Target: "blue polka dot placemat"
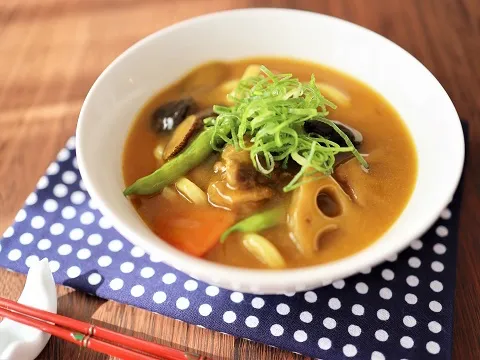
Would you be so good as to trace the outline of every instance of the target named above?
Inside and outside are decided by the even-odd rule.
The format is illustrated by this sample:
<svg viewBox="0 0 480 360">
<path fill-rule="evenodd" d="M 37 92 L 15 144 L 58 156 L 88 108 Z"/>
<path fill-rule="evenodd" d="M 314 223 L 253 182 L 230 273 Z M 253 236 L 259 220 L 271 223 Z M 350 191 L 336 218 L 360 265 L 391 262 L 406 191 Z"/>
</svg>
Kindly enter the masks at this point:
<svg viewBox="0 0 480 360">
<path fill-rule="evenodd" d="M 30 264 L 37 259 L 47 257 L 56 282 L 108 299 L 136 306 L 190 323 L 322 359 L 450 359 L 451 352 L 457 235 L 460 199 L 459 191 L 433 227 L 420 239 L 415 240 L 408 249 L 383 264 L 363 273 L 312 291 L 274 296 L 258 296 L 229 291 L 197 281 L 163 263 L 160 258 L 149 256 L 139 247 L 133 246 L 114 229 L 108 219 L 100 213 L 86 191 L 77 168 L 74 137 L 70 139 L 38 182 L 36 191 L 28 196 L 25 207 L 17 213 L 14 224 L 6 230 L 0 243 L 0 266 L 23 273 L 27 272 Z"/>
</svg>

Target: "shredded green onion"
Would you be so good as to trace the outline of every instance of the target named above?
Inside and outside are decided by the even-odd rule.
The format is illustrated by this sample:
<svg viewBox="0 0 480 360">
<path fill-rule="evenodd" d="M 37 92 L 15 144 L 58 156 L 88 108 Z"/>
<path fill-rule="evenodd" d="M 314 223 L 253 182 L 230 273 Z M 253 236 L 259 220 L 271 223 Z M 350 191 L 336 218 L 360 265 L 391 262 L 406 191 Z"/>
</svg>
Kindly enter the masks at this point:
<svg viewBox="0 0 480 360">
<path fill-rule="evenodd" d="M 221 150 L 216 145 L 221 140 L 226 143 L 234 145 L 237 150 L 248 150 L 255 169 L 261 173 L 268 176 L 275 168 L 277 162 L 281 162 L 282 166 L 286 167 L 290 159 L 300 165 L 300 170 L 284 188 L 284 192 L 291 191 L 304 183 L 317 179 L 311 175 L 319 172 L 321 176 L 330 175 L 333 171 L 336 153 L 351 152 L 364 168 L 368 170 L 368 164 L 356 149 L 346 134 L 327 118 L 329 112 L 327 108 L 335 109 L 336 105 L 325 98 L 316 86 L 313 73 L 309 82 L 303 83 L 289 74 L 275 74 L 265 67 L 261 66 L 262 75 L 249 77 L 240 81 L 237 88 L 227 96 L 234 106 L 214 106 L 214 112 L 219 115 L 215 119 L 211 118 L 205 120 L 205 126 L 214 128 L 210 145 L 216 150 Z M 328 124 L 344 139 L 347 146 L 343 147 L 319 135 L 307 134 L 302 127 L 306 120 L 315 120 Z"/>
</svg>

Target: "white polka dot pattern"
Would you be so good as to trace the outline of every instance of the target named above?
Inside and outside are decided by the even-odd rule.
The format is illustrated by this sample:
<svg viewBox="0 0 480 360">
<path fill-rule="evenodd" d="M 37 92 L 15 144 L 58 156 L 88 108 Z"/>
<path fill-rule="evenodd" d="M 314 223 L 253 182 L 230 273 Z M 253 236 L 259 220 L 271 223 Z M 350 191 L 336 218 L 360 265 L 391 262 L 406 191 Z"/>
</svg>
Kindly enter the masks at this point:
<svg viewBox="0 0 480 360">
<path fill-rule="evenodd" d="M 69 234 L 70 239 L 74 241 L 80 240 L 84 235 L 84 231 L 82 229 L 78 228 L 75 228 L 71 230 Z"/>
<path fill-rule="evenodd" d="M 359 326 L 355 325 L 349 325 L 348 330 L 348 332 L 350 335 L 355 337 L 360 336 L 361 332 L 361 328 Z"/>
<path fill-rule="evenodd" d="M 413 275 L 409 275 L 406 280 L 408 285 L 412 287 L 414 287 L 418 286 L 419 282 L 419 278 L 417 276 Z"/>
<path fill-rule="evenodd" d="M 242 293 L 237 292 L 233 292 L 230 296 L 231 301 L 236 302 L 234 303 L 239 303 L 243 301 L 244 297 Z"/>
<path fill-rule="evenodd" d="M 413 347 L 414 343 L 413 339 L 411 337 L 407 336 L 403 336 L 400 340 L 400 342 L 401 346 L 407 349 L 409 349 Z"/>
<path fill-rule="evenodd" d="M 408 327 L 414 327 L 417 323 L 416 319 L 413 316 L 407 315 L 405 317 L 404 315 L 403 321 L 404 325 Z"/>
<path fill-rule="evenodd" d="M 290 307 L 286 304 L 282 303 L 280 304 L 278 304 L 276 309 L 278 314 L 283 315 L 288 315 L 290 311 Z"/>
<path fill-rule="evenodd" d="M 64 225 L 60 223 L 54 223 L 50 228 L 50 233 L 55 236 L 60 235 L 64 232 Z"/>
<path fill-rule="evenodd" d="M 37 246 L 39 250 L 48 250 L 51 246 L 52 244 L 50 240 L 48 239 L 42 239 L 38 242 Z"/>
<path fill-rule="evenodd" d="M 224 322 L 228 323 L 232 323 L 235 322 L 236 318 L 237 317 L 235 312 L 231 311 L 227 311 L 223 314 L 223 318 Z"/>
<path fill-rule="evenodd" d="M 405 296 L 405 300 L 408 304 L 413 305 L 417 303 L 418 299 L 416 295 L 415 294 L 407 293 Z"/>
<path fill-rule="evenodd" d="M 383 341 L 381 342 L 387 341 L 389 336 L 387 332 L 385 330 L 381 329 L 375 332 L 375 338 L 379 341 Z"/>
<path fill-rule="evenodd" d="M 385 356 L 381 352 L 377 351 L 373 351 L 371 356 L 371 360 L 385 360 Z"/>
<path fill-rule="evenodd" d="M 255 309 L 260 309 L 264 306 L 265 302 L 262 298 L 256 297 L 252 299 L 251 304 Z"/>
<path fill-rule="evenodd" d="M 31 243 L 34 239 L 34 236 L 30 233 L 23 233 L 19 238 L 19 242 L 23 245 L 27 245 Z"/>
<path fill-rule="evenodd" d="M 440 352 L 440 348 L 439 344 L 433 341 L 429 341 L 426 345 L 426 348 L 429 353 L 432 354 L 436 355 L 437 354 Z"/>
<path fill-rule="evenodd" d="M 360 294 L 366 294 L 368 291 L 368 285 L 363 282 L 360 282 L 355 285 L 355 287 L 356 291 Z"/>
<path fill-rule="evenodd" d="M 385 280 L 389 281 L 394 279 L 394 272 L 392 270 L 388 269 L 384 269 L 382 272 L 382 276 Z"/>
<path fill-rule="evenodd" d="M 303 311 L 299 316 L 301 321 L 305 323 L 311 323 L 313 319 L 313 317 L 311 313 L 307 311 Z"/>
<path fill-rule="evenodd" d="M 72 246 L 69 244 L 61 244 L 63 245 L 59 246 L 58 250 L 57 250 L 59 254 L 64 256 L 69 255 L 72 251 Z"/>
<path fill-rule="evenodd" d="M 93 273 L 88 276 L 88 283 L 92 285 L 97 285 L 101 282 L 102 278 L 100 274 L 96 273 Z"/>
<path fill-rule="evenodd" d="M 25 261 L 25 265 L 30 268 L 33 264 L 40 260 L 38 256 L 36 255 L 31 255 L 27 257 Z"/>
<path fill-rule="evenodd" d="M 25 220 L 27 216 L 25 209 L 21 209 L 16 215 L 15 218 L 15 222 L 21 222 Z"/>
<path fill-rule="evenodd" d="M 159 292 L 155 292 L 155 294 L 153 296 L 153 301 L 157 304 L 161 304 L 165 302 L 167 297 L 165 292 L 161 291 L 157 291 Z"/>
<path fill-rule="evenodd" d="M 282 326 L 278 324 L 275 324 L 270 327 L 270 331 L 272 335 L 278 337 L 278 336 L 282 336 L 284 332 L 284 330 Z"/>
<path fill-rule="evenodd" d="M 380 289 L 379 293 L 380 297 L 386 300 L 387 300 L 391 299 L 393 295 L 391 290 L 389 288 L 383 287 L 385 288 Z"/>
<path fill-rule="evenodd" d="M 337 298 L 332 298 L 328 301 L 328 305 L 332 310 L 336 310 L 340 309 L 341 305 L 341 303 L 339 299 Z"/>
<path fill-rule="evenodd" d="M 336 326 L 336 320 L 330 317 L 328 317 L 323 320 L 323 326 L 324 324 L 325 328 L 330 329 L 330 330 L 335 328 Z"/>
<path fill-rule="evenodd" d="M 352 313 L 355 315 L 360 316 L 364 315 L 364 311 L 365 311 L 363 306 L 358 304 L 356 304 L 352 306 Z"/>
<path fill-rule="evenodd" d="M 310 303 L 315 303 L 317 300 L 317 295 L 316 293 L 311 291 L 307 291 L 304 295 L 305 300 Z"/>
<path fill-rule="evenodd" d="M 107 255 L 103 255 L 99 257 L 97 262 L 99 266 L 104 267 L 110 266 L 112 262 L 113 261 L 111 257 Z"/>
<path fill-rule="evenodd" d="M 154 276 L 155 272 L 155 270 L 151 267 L 145 267 L 141 270 L 140 274 L 143 278 L 148 279 Z"/>
<path fill-rule="evenodd" d="M 125 262 L 120 265 L 120 271 L 127 274 L 132 272 L 134 270 L 135 266 L 132 262 Z"/>
<path fill-rule="evenodd" d="M 379 320 L 386 321 L 390 318 L 390 313 L 385 309 L 379 309 L 377 312 L 377 316 Z"/>
<path fill-rule="evenodd" d="M 259 322 L 258 318 L 254 316 L 248 316 L 245 321 L 245 324 L 250 328 L 254 328 L 258 326 Z"/>
<path fill-rule="evenodd" d="M 137 297 L 139 297 L 143 295 L 145 291 L 144 287 L 141 285 L 136 285 L 132 287 L 130 292 L 132 296 Z"/>
<path fill-rule="evenodd" d="M 215 286 L 208 286 L 205 291 L 207 295 L 213 297 L 219 294 L 219 288 Z"/>
<path fill-rule="evenodd" d="M 308 336 L 306 332 L 302 330 L 296 330 L 294 334 L 294 339 L 298 342 L 305 342 L 308 338 Z"/>
<path fill-rule="evenodd" d="M 332 286 L 337 289 L 341 289 L 344 288 L 345 284 L 345 281 L 343 280 L 337 280 L 332 283 Z"/>
<path fill-rule="evenodd" d="M 428 323 L 428 327 L 430 331 L 434 333 L 438 333 L 442 330 L 442 326 L 437 322 L 436 321 L 432 321 Z"/>
<path fill-rule="evenodd" d="M 67 269 L 67 276 L 70 278 L 74 278 L 78 277 L 81 273 L 81 269 L 77 266 L 73 266 Z"/>
<path fill-rule="evenodd" d="M 199 311 L 200 315 L 204 316 L 208 316 L 212 313 L 212 309 L 211 305 L 207 304 L 202 304 L 201 306 L 200 304 Z"/>
<path fill-rule="evenodd" d="M 332 344 L 331 340 L 328 338 L 323 337 L 318 340 L 318 345 L 320 349 L 325 350 L 329 350 L 331 348 Z"/>
<path fill-rule="evenodd" d="M 162 278 L 162 280 L 164 283 L 169 285 L 174 283 L 176 280 L 176 275 L 172 273 L 166 273 Z"/>
<path fill-rule="evenodd" d="M 355 346 L 351 344 L 348 344 L 343 347 L 343 352 L 346 357 L 353 357 L 357 354 L 357 350 Z"/>
<path fill-rule="evenodd" d="M 78 250 L 77 254 L 77 258 L 81 260 L 85 260 L 89 258 L 91 255 L 91 251 L 87 248 L 83 248 L 79 250 Z"/>
<path fill-rule="evenodd" d="M 449 276 L 455 270 L 454 254 L 456 209 L 455 204 L 441 212 L 439 221 L 423 238 L 413 241 L 403 253 L 389 257 L 385 263 L 373 268 L 365 268 L 359 275 L 346 279 L 337 279 L 322 289 L 299 292 L 303 285 L 298 283 L 298 288 L 277 296 L 263 296 L 225 290 L 196 280 L 163 263 L 163 258 L 155 254 L 147 256 L 142 248 L 133 246 L 115 231 L 110 220 L 99 212 L 97 204 L 90 198 L 80 177 L 75 155 L 75 140 L 73 136 L 36 184 L 37 190 L 28 196 L 25 207 L 15 215 L 15 225 L 7 228 L 0 243 L 0 266 L 25 273 L 32 264 L 42 258 L 47 257 L 56 281 L 89 293 L 138 306 L 176 318 L 220 331 L 282 347 L 317 358 L 361 358 L 379 360 L 394 358 L 410 358 L 408 351 L 422 351 L 424 355 L 450 354 L 451 314 L 444 307 L 451 303 L 453 285 Z"/>
<path fill-rule="evenodd" d="M 122 279 L 118 278 L 113 278 L 115 279 L 112 279 L 109 285 L 111 289 L 117 291 L 115 290 L 120 290 L 123 286 L 124 285 L 124 281 Z"/>
<path fill-rule="evenodd" d="M 179 310 L 183 310 L 187 309 L 190 305 L 190 303 L 188 299 L 184 297 L 179 297 L 176 302 L 176 306 Z"/>
</svg>

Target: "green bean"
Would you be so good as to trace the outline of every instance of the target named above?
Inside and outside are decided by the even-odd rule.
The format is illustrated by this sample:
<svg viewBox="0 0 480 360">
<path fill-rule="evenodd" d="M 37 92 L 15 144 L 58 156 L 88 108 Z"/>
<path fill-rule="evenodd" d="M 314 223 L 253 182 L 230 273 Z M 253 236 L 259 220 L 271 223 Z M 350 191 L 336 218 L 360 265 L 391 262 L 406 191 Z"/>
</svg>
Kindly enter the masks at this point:
<svg viewBox="0 0 480 360">
<path fill-rule="evenodd" d="M 214 151 L 210 143 L 213 132 L 213 127 L 201 132 L 191 143 L 185 150 L 175 157 L 167 162 L 153 173 L 144 177 L 139 179 L 125 189 L 123 193 L 126 196 L 135 194 L 140 195 L 149 195 L 157 193 L 161 191 L 167 186 L 186 174 L 187 172 L 201 163 Z"/>
<path fill-rule="evenodd" d="M 220 239 L 220 242 L 223 243 L 230 234 L 237 231 L 242 232 L 257 232 L 273 227 L 277 225 L 281 222 L 285 215 L 285 209 L 282 207 L 276 207 L 278 208 L 273 208 L 260 213 L 257 213 L 251 216 L 244 219 L 232 226 L 223 233 Z"/>
</svg>

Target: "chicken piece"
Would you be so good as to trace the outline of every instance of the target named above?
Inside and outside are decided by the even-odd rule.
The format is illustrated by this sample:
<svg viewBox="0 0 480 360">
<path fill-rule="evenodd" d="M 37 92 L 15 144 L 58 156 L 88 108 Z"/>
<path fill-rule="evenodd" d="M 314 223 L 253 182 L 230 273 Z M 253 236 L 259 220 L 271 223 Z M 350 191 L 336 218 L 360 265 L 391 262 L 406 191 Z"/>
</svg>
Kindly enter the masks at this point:
<svg viewBox="0 0 480 360">
<path fill-rule="evenodd" d="M 275 191 L 270 187 L 271 181 L 256 171 L 253 165 L 248 151 L 237 151 L 233 145 L 226 145 L 221 156 L 221 161 L 216 162 L 214 166 L 214 172 L 221 175 L 221 180 L 214 180 L 208 187 L 207 191 L 210 202 L 217 206 L 225 208 L 234 209 L 241 212 L 246 209 L 252 210 L 263 204 L 267 200 L 274 196 Z"/>
<path fill-rule="evenodd" d="M 255 186 L 258 174 L 252 163 L 249 152 L 244 150 L 237 151 L 233 145 L 226 145 L 222 153 L 222 158 L 224 165 L 224 170 L 225 180 L 232 189 L 247 189 Z"/>
</svg>

